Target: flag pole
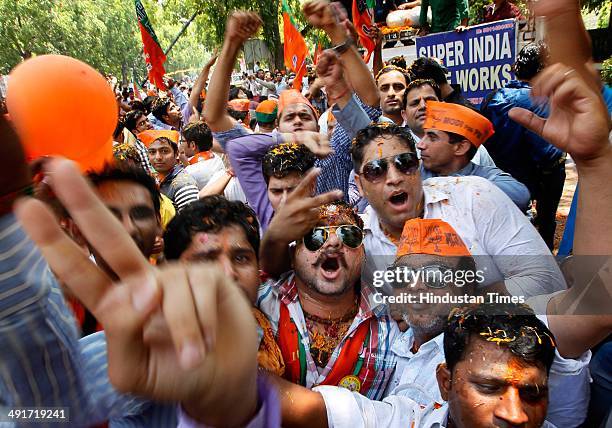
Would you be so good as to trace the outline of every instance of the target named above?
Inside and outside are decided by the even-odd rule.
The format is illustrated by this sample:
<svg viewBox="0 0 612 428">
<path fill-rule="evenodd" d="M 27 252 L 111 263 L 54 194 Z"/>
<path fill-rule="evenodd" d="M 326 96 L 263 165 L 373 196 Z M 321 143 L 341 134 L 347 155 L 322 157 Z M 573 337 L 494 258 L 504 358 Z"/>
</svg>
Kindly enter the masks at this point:
<svg viewBox="0 0 612 428">
<path fill-rule="evenodd" d="M 177 35 L 164 52 L 164 55 L 167 55 L 173 47 L 189 26 L 193 21 L 201 12 L 200 10 L 196 10 L 188 21 L 184 24 L 182 28 Z M 147 75 L 140 85 L 142 89 L 146 83 L 148 79 Z"/>
</svg>

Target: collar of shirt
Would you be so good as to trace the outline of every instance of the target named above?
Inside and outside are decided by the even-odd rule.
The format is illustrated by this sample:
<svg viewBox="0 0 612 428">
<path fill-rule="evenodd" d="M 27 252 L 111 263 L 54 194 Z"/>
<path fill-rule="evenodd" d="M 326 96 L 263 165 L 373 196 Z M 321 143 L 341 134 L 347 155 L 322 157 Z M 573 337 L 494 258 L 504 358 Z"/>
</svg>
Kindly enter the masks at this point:
<svg viewBox="0 0 612 428">
<path fill-rule="evenodd" d="M 391 241 L 386 236 L 381 228 L 377 214 L 372 206 L 368 206 L 362 216 L 362 219 L 364 223 L 364 231 L 378 237 L 382 240 L 391 244 Z M 449 199 L 449 195 L 433 186 L 428 186 L 427 181 L 423 181 L 423 192 L 425 201 L 425 218 L 427 218 L 427 206 L 441 201 Z"/>
<path fill-rule="evenodd" d="M 414 343 L 414 337 L 413 330 L 409 328 L 409 329 L 396 339 L 390 349 L 398 356 L 404 358 L 411 358 L 420 353 L 427 353 L 431 351 L 443 353 L 443 332 L 421 345 L 417 353 L 413 353 L 412 350 Z"/>
<path fill-rule="evenodd" d="M 164 177 L 161 183 L 165 183 L 170 182 L 180 173 L 183 168 L 180 164 L 176 164 L 169 174 Z"/>
</svg>

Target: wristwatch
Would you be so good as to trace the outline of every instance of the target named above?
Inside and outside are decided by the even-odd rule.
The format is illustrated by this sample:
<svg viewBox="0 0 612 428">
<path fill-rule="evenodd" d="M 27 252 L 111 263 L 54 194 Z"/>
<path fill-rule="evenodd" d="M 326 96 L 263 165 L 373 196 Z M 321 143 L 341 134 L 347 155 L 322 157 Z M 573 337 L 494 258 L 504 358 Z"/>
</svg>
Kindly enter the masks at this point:
<svg viewBox="0 0 612 428">
<path fill-rule="evenodd" d="M 333 47 L 332 49 L 336 54 L 340 55 L 347 51 L 351 46 L 355 46 L 355 42 L 352 37 L 348 37 L 345 42 L 339 45 Z"/>
</svg>

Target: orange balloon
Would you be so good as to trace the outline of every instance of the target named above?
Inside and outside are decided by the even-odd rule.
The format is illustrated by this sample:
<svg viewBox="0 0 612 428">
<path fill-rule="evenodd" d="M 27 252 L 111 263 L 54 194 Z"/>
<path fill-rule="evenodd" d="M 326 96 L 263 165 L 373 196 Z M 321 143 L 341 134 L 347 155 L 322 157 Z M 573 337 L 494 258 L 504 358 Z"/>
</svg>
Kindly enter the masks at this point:
<svg viewBox="0 0 612 428">
<path fill-rule="evenodd" d="M 87 64 L 70 57 L 58 55 L 44 55 L 32 58 L 19 65 L 11 72 L 7 92 L 7 109 L 29 157 L 34 158 L 47 155 L 59 155 L 77 161 L 84 158 L 92 165 L 99 165 L 106 153 L 101 147 L 107 147 L 118 120 L 117 104 L 113 91 L 103 76 Z M 112 141 L 110 150 L 112 155 Z"/>
<path fill-rule="evenodd" d="M 100 172 L 104 167 L 108 163 L 112 164 L 114 162 L 113 149 L 113 141 L 112 138 L 93 152 L 84 157 L 73 159 L 79 166 L 82 172 L 92 172 L 90 171 Z"/>
</svg>

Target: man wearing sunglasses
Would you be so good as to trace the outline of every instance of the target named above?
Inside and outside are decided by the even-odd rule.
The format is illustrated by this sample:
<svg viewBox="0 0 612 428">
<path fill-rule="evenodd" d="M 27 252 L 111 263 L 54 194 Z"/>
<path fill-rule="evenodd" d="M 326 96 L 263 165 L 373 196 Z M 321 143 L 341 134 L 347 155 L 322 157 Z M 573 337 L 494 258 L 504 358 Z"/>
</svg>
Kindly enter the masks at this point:
<svg viewBox="0 0 612 428">
<path fill-rule="evenodd" d="M 545 319 L 537 320 L 532 311 L 520 305 L 491 304 L 488 296 L 475 294 L 481 278 L 474 259 L 459 235 L 448 223 L 437 219 L 413 219 L 406 222 L 395 261 L 388 272 L 393 272 L 377 294 L 375 299 L 387 302 L 394 318 L 404 320 L 410 327 L 396 339 L 391 348 L 397 359 L 396 369 L 381 402 L 373 401 L 339 388 L 326 386 L 315 389 L 323 398 L 301 388 L 280 383 L 281 394 L 289 394 L 300 404 L 285 407 L 283 415 L 285 421 L 292 412 L 299 414 L 307 410 L 317 418 L 325 418 L 330 427 L 390 426 L 397 427 L 414 425 L 419 427 L 450 426 L 444 424 L 451 413 L 456 427 L 485 427 L 493 419 L 498 421 L 496 426 L 552 426 L 546 421 L 563 422 L 563 426 L 577 426 L 584 418 L 586 410 L 589 352 L 576 359 L 566 359 L 554 351 L 555 345 Z M 470 363 L 465 367 L 469 375 L 455 373 L 457 352 L 451 351 L 461 346 L 455 336 L 462 327 L 461 315 L 449 315 L 463 313 L 468 325 L 470 314 L 492 321 L 476 334 L 486 343 L 489 331 L 499 334 L 491 339 L 504 338 L 497 328 L 506 329 L 506 338 L 514 336 L 508 326 L 528 325 L 538 329 L 533 341 L 549 349 L 552 366 L 550 374 L 540 371 L 540 389 L 529 393 L 529 388 L 519 387 L 521 400 L 508 399 L 509 388 L 505 385 L 495 364 L 490 364 L 493 349 L 513 342 L 509 340 L 498 344 L 498 340 L 489 340 L 491 347 L 483 346 L 480 350 L 487 349 L 482 356 L 472 350 L 458 353 L 462 360 Z M 540 366 L 533 362 L 521 365 L 525 378 L 516 384 L 529 383 L 529 365 Z M 456 394 L 460 389 L 467 388 L 478 393 Z M 483 378 L 495 379 L 496 390 Z M 522 320 L 515 322 L 510 319 L 519 313 Z M 480 373 L 479 382 L 475 381 L 472 373 Z M 477 309 L 457 311 L 470 305 Z M 504 361 L 504 352 L 495 357 Z M 449 383 L 455 386 L 450 392 Z M 576 392 L 568 395 L 567 389 Z"/>
<path fill-rule="evenodd" d="M 481 177 L 440 177 L 432 178 L 423 183 L 420 176 L 414 141 L 404 128 L 385 124 L 368 127 L 358 132 L 351 150 L 359 192 L 371 202 L 364 215 L 366 258 L 363 281 L 371 283 L 375 271 L 385 270 L 393 261 L 404 224 L 407 220 L 415 218 L 438 218 L 450 223 L 474 255 L 482 256 L 477 259 L 479 269 L 485 272 L 485 280 L 480 286 L 489 286 L 498 291 L 529 297 L 566 288 L 562 275 L 547 247 L 527 219 L 504 193 Z"/>
<path fill-rule="evenodd" d="M 348 205 L 342 202 L 334 202 L 319 207 L 319 222 L 302 237 L 291 250 L 292 270 L 282 275 L 277 282 L 270 281 L 259 290 L 258 306 L 270 319 L 286 366 L 284 378 L 293 383 L 309 388 L 318 385 L 329 385 L 340 386 L 356 391 L 372 399 L 380 399 L 396 364 L 389 347 L 399 332 L 395 323 L 386 313 L 386 305 L 374 303 L 371 289 L 360 284 L 361 271 L 364 259 L 362 220 Z"/>
</svg>

